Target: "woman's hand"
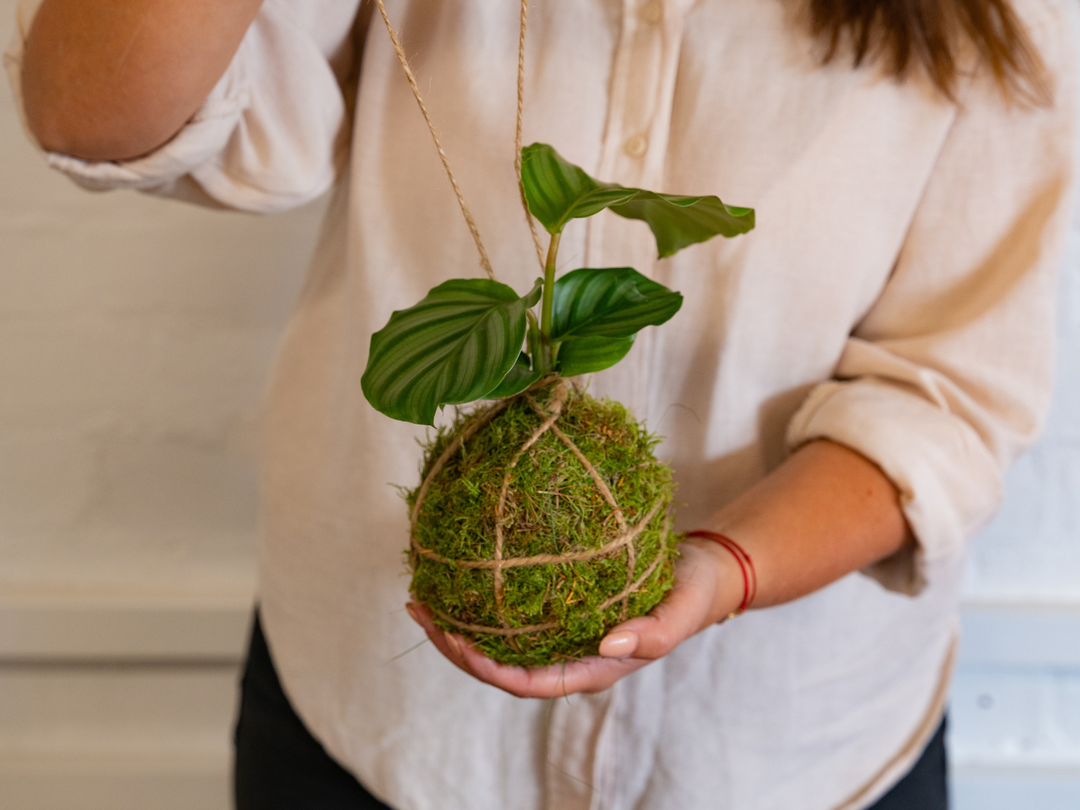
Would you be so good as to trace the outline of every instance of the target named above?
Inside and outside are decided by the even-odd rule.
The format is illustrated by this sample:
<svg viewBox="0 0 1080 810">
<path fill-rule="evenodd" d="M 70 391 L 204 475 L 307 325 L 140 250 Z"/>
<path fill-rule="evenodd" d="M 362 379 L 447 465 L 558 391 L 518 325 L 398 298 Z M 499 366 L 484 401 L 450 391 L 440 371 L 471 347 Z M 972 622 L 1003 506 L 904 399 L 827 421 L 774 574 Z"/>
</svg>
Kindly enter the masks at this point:
<svg viewBox="0 0 1080 810">
<path fill-rule="evenodd" d="M 858 453 L 824 439 L 807 444 L 788 458 L 783 464 L 713 516 L 703 528 L 715 530 L 735 540 L 751 556 L 757 577 L 756 607 L 783 603 L 804 596 L 913 542 L 894 486 L 879 468 Z M 745 595 L 741 569 L 729 551 L 708 539 L 691 538 L 681 546 L 683 556 L 676 566 L 676 585 L 649 615 L 632 619 L 612 629 L 600 644 L 600 656 L 548 667 L 527 669 L 496 664 L 456 634 L 448 634 L 435 627 L 427 610 L 413 603 L 408 609 L 442 653 L 461 669 L 516 696 L 549 698 L 566 694 L 603 691 L 624 676 L 671 652 L 678 644 L 737 609 Z"/>
<path fill-rule="evenodd" d="M 741 573 L 732 560 L 724 558 L 728 553 L 711 541 L 692 538 L 681 546 L 682 556 L 676 564 L 676 584 L 664 600 L 650 614 L 624 622 L 611 630 L 600 643 L 600 655 L 576 661 L 539 668 L 525 668 L 499 664 L 476 649 L 462 636 L 445 632 L 434 625 L 426 608 L 416 603 L 408 604 L 409 613 L 424 629 L 431 641 L 457 667 L 479 679 L 519 697 L 551 698 L 581 692 L 591 693 L 605 690 L 621 678 L 670 653 L 681 642 L 734 611 L 743 599 Z"/>
</svg>

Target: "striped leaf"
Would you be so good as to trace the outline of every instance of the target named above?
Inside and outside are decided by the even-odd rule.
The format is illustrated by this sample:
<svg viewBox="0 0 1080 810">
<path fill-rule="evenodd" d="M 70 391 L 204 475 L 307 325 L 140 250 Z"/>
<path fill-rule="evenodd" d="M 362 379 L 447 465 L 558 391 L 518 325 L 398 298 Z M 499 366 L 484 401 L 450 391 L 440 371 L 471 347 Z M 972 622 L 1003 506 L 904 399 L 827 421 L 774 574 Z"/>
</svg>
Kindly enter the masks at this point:
<svg viewBox="0 0 1080 810">
<path fill-rule="evenodd" d="M 601 371 L 617 363 L 628 353 L 634 342 L 634 336 L 620 338 L 598 337 L 593 336 L 567 340 L 560 347 L 558 357 L 559 374 L 568 377 Z"/>
<path fill-rule="evenodd" d="M 634 197 L 635 190 L 599 184 L 580 168 L 566 161 L 548 144 L 535 143 L 523 148 L 521 172 L 529 208 L 549 233 L 560 233 L 570 219 L 591 216 L 617 203 L 624 203 Z"/>
<path fill-rule="evenodd" d="M 646 326 L 663 324 L 681 308 L 683 297 L 631 268 L 580 268 L 564 275 L 554 284 L 552 314 L 552 341 L 589 337 L 628 338 Z M 558 356 L 563 360 L 565 345 Z"/>
<path fill-rule="evenodd" d="M 522 150 L 522 177 L 530 210 L 551 234 L 560 233 L 570 219 L 592 216 L 606 208 L 623 217 L 645 221 L 654 233 L 660 258 L 672 255 L 688 245 L 705 241 L 717 235 L 734 236 L 754 228 L 754 213 L 752 209 L 727 206 L 716 196 L 697 197 L 659 194 L 645 190 L 598 182 L 581 169 L 565 160 L 548 144 L 535 143 Z"/>
<path fill-rule="evenodd" d="M 432 289 L 422 301 L 410 309 L 394 312 L 386 326 L 372 336 L 368 364 L 360 383 L 368 401 L 379 411 L 398 420 L 431 425 L 438 408 L 444 405 L 470 402 L 484 397 L 499 385 L 516 363 L 526 335 L 526 310 L 537 303 L 542 290 L 539 282 L 526 297 L 519 297 L 509 286 L 485 279 L 450 280 Z"/>
<path fill-rule="evenodd" d="M 532 369 L 529 354 L 521 352 L 516 362 L 497 387 L 486 395 L 489 399 L 505 398 L 516 395 L 538 380 L 540 376 L 540 369 Z"/>
<path fill-rule="evenodd" d="M 706 241 L 717 235 L 732 237 L 749 231 L 755 226 L 755 213 L 753 209 L 728 206 L 715 196 L 694 197 L 690 196 L 659 194 L 637 189 L 637 194 L 630 200 L 610 207 L 612 212 L 625 218 L 643 220 L 648 224 L 656 240 L 659 258 L 665 258 L 692 244 Z"/>
</svg>

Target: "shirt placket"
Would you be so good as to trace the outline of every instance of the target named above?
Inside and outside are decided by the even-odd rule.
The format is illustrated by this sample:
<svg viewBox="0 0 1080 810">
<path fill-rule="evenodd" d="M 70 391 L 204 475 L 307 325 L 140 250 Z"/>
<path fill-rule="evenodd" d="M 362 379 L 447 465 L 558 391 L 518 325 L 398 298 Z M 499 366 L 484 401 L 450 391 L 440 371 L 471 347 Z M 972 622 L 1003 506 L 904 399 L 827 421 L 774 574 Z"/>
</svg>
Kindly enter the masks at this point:
<svg viewBox="0 0 1080 810">
<path fill-rule="evenodd" d="M 607 125 L 598 173 L 603 180 L 634 186 L 648 187 L 662 185 L 685 13 L 694 0 L 624 0 L 621 31 L 614 60 Z M 610 247 L 599 242 L 597 248 Z"/>
<path fill-rule="evenodd" d="M 609 107 L 597 175 L 603 181 L 663 191 L 674 96 L 683 36 L 684 19 L 695 0 L 623 0 L 620 34 L 613 61 Z M 585 256 L 589 267 L 630 266 L 651 277 L 655 274 L 656 244 L 648 229 L 641 224 L 608 214 L 590 219 Z M 636 346 L 621 364 L 618 376 L 605 379 L 597 391 L 623 402 L 641 417 L 647 417 L 648 368 L 654 338 L 648 328 L 637 335 Z"/>
<path fill-rule="evenodd" d="M 684 17 L 694 0 L 624 0 L 619 39 L 614 55 L 607 123 L 597 175 L 600 180 L 662 191 Z M 580 695 L 553 702 L 548 729 L 546 789 L 546 810 L 598 810 L 609 806 L 598 786 L 612 783 L 615 768 L 636 766 L 618 761 L 612 711 L 620 690 L 612 689 L 598 695 Z M 587 266 L 633 266 L 649 276 L 655 263 L 656 245 L 644 224 L 609 215 L 589 219 L 586 241 Z M 642 331 L 635 351 L 627 359 L 633 365 L 618 377 L 629 382 L 629 389 L 604 392 L 631 405 L 643 402 L 649 344 L 646 330 Z"/>
</svg>

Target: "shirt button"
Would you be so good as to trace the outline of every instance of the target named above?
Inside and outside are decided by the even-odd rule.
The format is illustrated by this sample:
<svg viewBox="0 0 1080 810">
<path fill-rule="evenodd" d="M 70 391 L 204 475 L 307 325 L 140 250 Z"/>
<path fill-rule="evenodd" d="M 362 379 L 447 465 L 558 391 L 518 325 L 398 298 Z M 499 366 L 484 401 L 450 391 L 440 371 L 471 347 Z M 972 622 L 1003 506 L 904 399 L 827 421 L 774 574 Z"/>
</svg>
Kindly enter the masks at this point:
<svg viewBox="0 0 1080 810">
<path fill-rule="evenodd" d="M 641 6 L 640 13 L 641 17 L 646 23 L 653 24 L 658 24 L 663 20 L 664 12 L 663 2 L 660 0 L 649 0 Z"/>
<path fill-rule="evenodd" d="M 640 158 L 646 153 L 648 146 L 648 140 L 643 134 L 635 134 L 627 139 L 623 145 L 624 152 L 633 158 Z"/>
</svg>

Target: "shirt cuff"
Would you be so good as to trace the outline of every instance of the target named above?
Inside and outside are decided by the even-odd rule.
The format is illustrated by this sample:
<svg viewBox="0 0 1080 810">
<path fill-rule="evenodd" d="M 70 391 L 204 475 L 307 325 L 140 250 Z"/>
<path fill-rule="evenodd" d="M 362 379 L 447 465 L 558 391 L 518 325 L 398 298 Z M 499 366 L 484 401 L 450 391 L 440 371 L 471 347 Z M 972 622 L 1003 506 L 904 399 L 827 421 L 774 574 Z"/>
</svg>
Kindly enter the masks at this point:
<svg viewBox="0 0 1080 810">
<path fill-rule="evenodd" d="M 153 152 L 138 158 L 122 161 L 88 161 L 58 153 L 44 152 L 50 166 L 62 172 L 79 185 L 90 190 L 131 189 L 166 194 L 189 172 L 214 160 L 231 136 L 249 102 L 247 90 L 234 74 L 239 71 L 229 70 L 221 79 L 198 111 L 173 138 Z"/>
<path fill-rule="evenodd" d="M 962 554 L 966 540 L 991 517 L 1003 499 L 1003 479 L 999 464 L 972 427 L 955 415 L 898 386 L 869 377 L 847 382 L 826 382 L 815 388 L 790 422 L 786 441 L 792 449 L 817 439 L 828 439 L 854 450 L 877 465 L 898 489 L 901 508 L 916 540 L 916 544 L 862 570 L 890 590 L 916 596 L 927 583 L 927 571 L 946 558 Z"/>
</svg>

